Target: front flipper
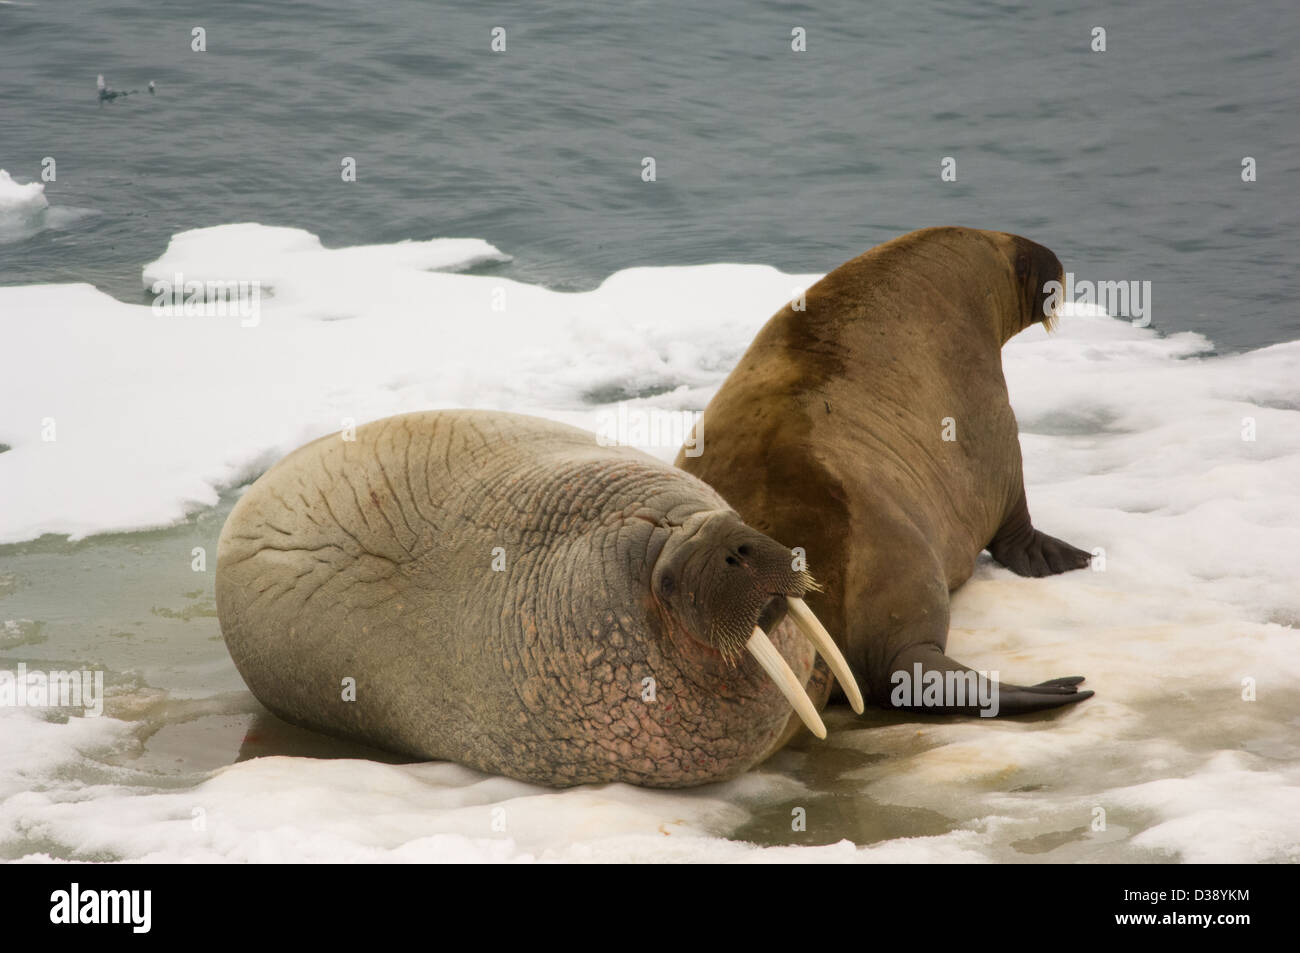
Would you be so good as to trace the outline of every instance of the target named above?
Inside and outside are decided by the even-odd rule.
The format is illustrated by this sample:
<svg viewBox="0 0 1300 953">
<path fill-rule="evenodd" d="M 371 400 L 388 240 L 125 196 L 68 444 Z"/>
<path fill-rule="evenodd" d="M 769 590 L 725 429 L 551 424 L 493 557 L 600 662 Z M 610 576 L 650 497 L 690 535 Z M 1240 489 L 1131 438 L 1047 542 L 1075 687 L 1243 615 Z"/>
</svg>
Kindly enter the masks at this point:
<svg viewBox="0 0 1300 953">
<path fill-rule="evenodd" d="M 1031 686 L 1019 686 L 992 680 L 946 656 L 936 645 L 929 643 L 910 646 L 899 653 L 890 667 L 889 680 L 889 698 L 882 703 L 887 707 L 912 711 L 989 717 L 1021 714 L 1071 705 L 1091 697 L 1093 692 L 1076 688 L 1084 680 L 1082 676 L 1058 678 Z"/>
<path fill-rule="evenodd" d="M 950 618 L 950 592 L 943 568 L 922 532 L 903 523 L 888 528 L 891 546 L 869 549 L 874 561 L 851 566 L 852 587 L 846 592 L 843 615 L 834 621 L 843 629 L 845 641 L 841 647 L 861 686 L 874 704 L 886 708 L 991 716 L 1019 714 L 1071 705 L 1092 696 L 1093 692 L 1078 689 L 1081 677 L 1062 678 L 1027 686 L 997 682 L 998 672 L 986 678 L 946 656 Z"/>
<path fill-rule="evenodd" d="M 986 548 L 997 562 L 1021 576 L 1038 577 L 1061 573 L 1087 566 L 1091 558 L 1090 554 L 1063 541 L 1034 529 L 1030 519 L 1024 494 L 1022 489 L 1018 503 Z"/>
</svg>

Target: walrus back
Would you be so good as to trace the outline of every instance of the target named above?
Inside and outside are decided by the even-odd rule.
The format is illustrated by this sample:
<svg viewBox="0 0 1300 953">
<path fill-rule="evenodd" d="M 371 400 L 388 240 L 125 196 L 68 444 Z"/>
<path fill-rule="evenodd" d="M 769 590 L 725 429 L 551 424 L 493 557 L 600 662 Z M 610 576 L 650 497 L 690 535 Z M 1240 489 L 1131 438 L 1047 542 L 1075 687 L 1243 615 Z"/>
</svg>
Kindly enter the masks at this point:
<svg viewBox="0 0 1300 953">
<path fill-rule="evenodd" d="M 463 702 L 472 693 L 490 693 L 490 631 L 471 607 L 478 589 L 494 584 L 490 563 L 494 547 L 522 547 L 524 541 L 511 519 L 512 498 L 538 460 L 528 449 L 540 439 L 553 451 L 579 439 L 571 428 L 486 413 L 442 412 L 404 415 L 359 427 L 353 440 L 336 433 L 294 451 L 255 482 L 240 499 L 224 526 L 219 543 L 216 591 L 219 620 L 230 654 L 249 688 L 265 706 L 287 721 L 427 758 L 461 757 L 461 752 L 429 747 L 433 738 L 453 746 L 475 733 L 474 718 Z M 418 704 L 394 705 L 394 699 L 418 700 Z"/>
</svg>

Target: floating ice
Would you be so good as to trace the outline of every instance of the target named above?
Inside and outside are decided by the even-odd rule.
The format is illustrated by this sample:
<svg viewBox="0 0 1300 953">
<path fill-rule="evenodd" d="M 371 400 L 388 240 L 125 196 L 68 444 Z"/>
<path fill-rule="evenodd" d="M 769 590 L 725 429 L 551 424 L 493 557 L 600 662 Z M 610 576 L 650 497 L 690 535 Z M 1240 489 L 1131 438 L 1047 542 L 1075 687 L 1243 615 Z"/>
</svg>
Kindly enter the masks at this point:
<svg viewBox="0 0 1300 953">
<path fill-rule="evenodd" d="M 0 168 L 0 244 L 21 241 L 47 228 L 60 228 L 90 213 L 90 209 L 52 208 L 44 192 L 44 183 L 34 182 L 22 184 L 15 182 L 6 170 Z"/>
</svg>

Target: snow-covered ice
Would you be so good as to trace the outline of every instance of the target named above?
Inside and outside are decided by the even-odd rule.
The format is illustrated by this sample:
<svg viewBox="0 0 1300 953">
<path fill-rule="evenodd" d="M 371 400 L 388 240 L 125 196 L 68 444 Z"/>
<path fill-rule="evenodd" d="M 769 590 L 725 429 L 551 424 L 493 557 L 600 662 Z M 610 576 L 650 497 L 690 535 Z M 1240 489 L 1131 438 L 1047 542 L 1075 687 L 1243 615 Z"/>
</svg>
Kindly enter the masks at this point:
<svg viewBox="0 0 1300 953">
<path fill-rule="evenodd" d="M 47 228 L 61 228 L 92 212 L 86 209 L 51 206 L 45 194 L 45 185 L 40 182 L 17 183 L 5 169 L 0 169 L 0 244 L 15 242 L 26 239 Z"/>
</svg>

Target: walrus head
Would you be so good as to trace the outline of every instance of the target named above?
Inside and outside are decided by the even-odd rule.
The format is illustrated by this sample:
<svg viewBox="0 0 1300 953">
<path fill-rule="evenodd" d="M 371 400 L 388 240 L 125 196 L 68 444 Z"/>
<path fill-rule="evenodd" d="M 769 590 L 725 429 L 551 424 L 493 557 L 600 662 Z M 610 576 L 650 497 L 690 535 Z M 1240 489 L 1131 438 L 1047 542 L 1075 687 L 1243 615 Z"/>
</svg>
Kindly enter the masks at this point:
<svg viewBox="0 0 1300 953">
<path fill-rule="evenodd" d="M 800 566 L 793 551 L 743 523 L 732 510 L 711 510 L 695 513 L 674 530 L 654 564 L 651 582 L 653 595 L 671 632 L 680 631 L 735 666 L 745 650 L 752 654 L 812 732 L 823 739 L 827 731 L 799 680 L 766 634 L 788 614 L 803 635 L 811 642 L 843 686 L 856 712 L 864 710 L 860 692 L 845 660 L 829 634 L 804 603 L 803 596 L 819 588 L 811 574 Z"/>
<path fill-rule="evenodd" d="M 985 240 L 992 242 L 1006 259 L 1014 276 L 1014 297 L 1017 306 L 1004 308 L 999 312 L 1006 324 L 1001 330 L 1003 343 L 1035 322 L 1041 322 L 1048 331 L 1054 330 L 1059 311 L 1059 291 L 1054 293 L 1053 284 L 1058 289 L 1064 284 L 1064 269 L 1058 257 L 1048 248 L 1022 236 L 1001 232 L 973 232 Z"/>
</svg>

